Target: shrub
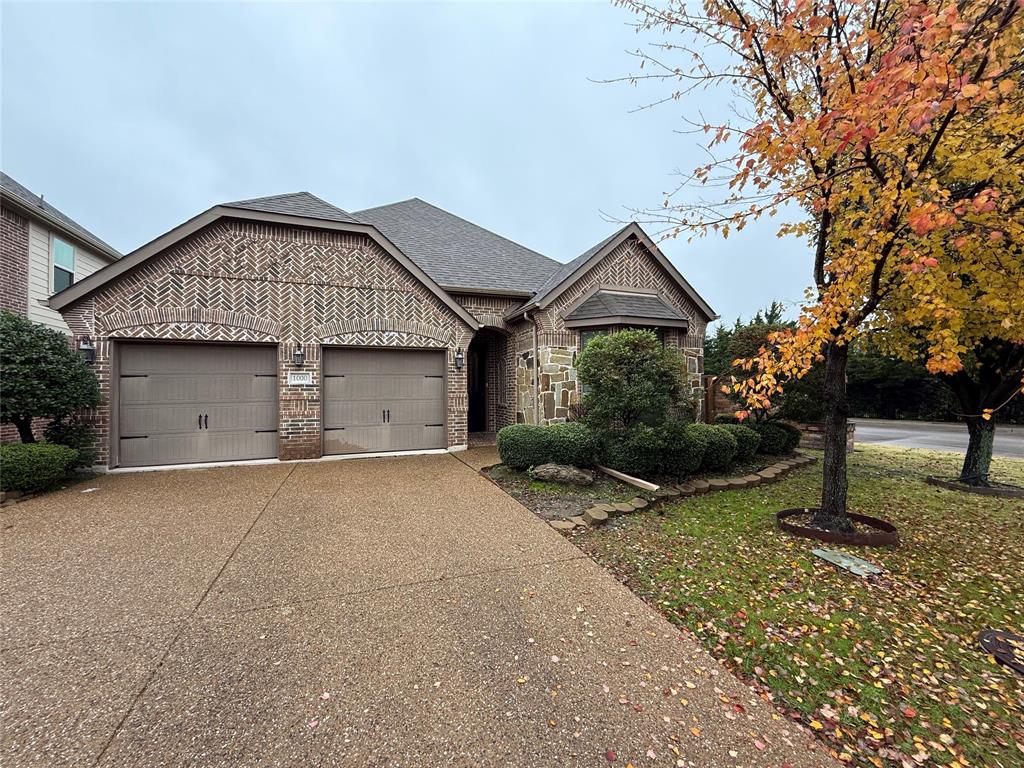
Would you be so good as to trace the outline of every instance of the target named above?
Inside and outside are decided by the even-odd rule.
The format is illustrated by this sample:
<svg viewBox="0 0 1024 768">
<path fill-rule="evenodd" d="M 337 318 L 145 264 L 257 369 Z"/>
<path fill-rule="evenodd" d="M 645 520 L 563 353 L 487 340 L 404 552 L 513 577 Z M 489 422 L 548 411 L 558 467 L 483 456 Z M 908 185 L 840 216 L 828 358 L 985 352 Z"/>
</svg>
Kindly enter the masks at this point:
<svg viewBox="0 0 1024 768">
<path fill-rule="evenodd" d="M 760 444 L 758 449 L 760 453 L 774 455 L 785 453 L 787 444 L 790 438 L 785 429 L 780 426 L 777 421 L 751 422 L 751 428 L 758 432 L 761 438 Z"/>
<path fill-rule="evenodd" d="M 671 477 L 684 478 L 694 474 L 699 470 L 707 447 L 708 441 L 701 431 L 692 429 L 695 425 L 677 421 L 668 421 L 660 427 L 662 450 L 659 471 Z"/>
<path fill-rule="evenodd" d="M 53 421 L 45 427 L 43 434 L 45 439 L 48 443 L 66 446 L 75 450 L 78 455 L 76 466 L 83 467 L 89 467 L 95 464 L 97 435 L 92 425 L 70 418 L 66 418 Z"/>
<path fill-rule="evenodd" d="M 784 430 L 787 436 L 783 449 L 783 453 L 790 453 L 796 450 L 802 437 L 802 434 L 799 428 L 789 423 L 781 421 L 775 421 L 774 423 Z"/>
<path fill-rule="evenodd" d="M 95 374 L 69 344 L 67 336 L 59 332 L 31 322 L 4 310 L 0 315 L 0 378 L 3 382 L 3 396 L 0 400 L 0 421 L 16 424 L 23 443 L 35 442 L 30 426 L 35 417 L 62 418 L 78 410 L 96 407 L 100 402 L 100 390 Z"/>
<path fill-rule="evenodd" d="M 627 330 L 591 339 L 578 357 L 577 368 L 580 381 L 586 389 L 583 401 L 588 423 L 598 429 L 625 430 L 638 423 L 658 424 L 665 420 L 669 412 L 681 404 L 689 390 L 685 362 L 678 350 L 663 345 L 651 331 Z"/>
<path fill-rule="evenodd" d="M 0 444 L 0 489 L 7 491 L 35 492 L 47 489 L 66 477 L 74 467 L 78 459 L 78 452 L 66 446 L 44 443 Z"/>
<path fill-rule="evenodd" d="M 604 461 L 609 467 L 634 476 L 649 475 L 658 470 L 662 460 L 663 446 L 659 430 L 642 423 L 623 430 L 607 431 L 604 436 Z"/>
<path fill-rule="evenodd" d="M 588 468 L 595 463 L 600 452 L 600 437 L 591 429 L 584 424 L 577 422 L 571 422 L 543 428 L 546 447 L 546 463 L 550 462 Z"/>
<path fill-rule="evenodd" d="M 731 465 L 737 455 L 738 447 L 737 440 L 724 425 L 702 425 L 707 427 L 708 444 L 705 450 L 701 466 L 703 470 L 712 471 L 724 469 Z"/>
<path fill-rule="evenodd" d="M 761 441 L 760 435 L 754 430 L 747 426 L 739 424 L 722 424 L 721 428 L 727 430 L 736 439 L 738 448 L 735 459 L 738 461 L 746 461 L 753 457 L 757 451 Z"/>
<path fill-rule="evenodd" d="M 737 424 L 741 423 L 738 417 L 735 413 L 721 413 L 716 415 L 714 421 L 718 424 Z"/>
<path fill-rule="evenodd" d="M 499 431 L 497 438 L 497 448 L 503 463 L 510 468 L 517 470 L 524 470 L 545 463 L 547 454 L 546 443 L 544 432 L 546 428 L 533 425 L 518 424 L 505 427 Z"/>
</svg>

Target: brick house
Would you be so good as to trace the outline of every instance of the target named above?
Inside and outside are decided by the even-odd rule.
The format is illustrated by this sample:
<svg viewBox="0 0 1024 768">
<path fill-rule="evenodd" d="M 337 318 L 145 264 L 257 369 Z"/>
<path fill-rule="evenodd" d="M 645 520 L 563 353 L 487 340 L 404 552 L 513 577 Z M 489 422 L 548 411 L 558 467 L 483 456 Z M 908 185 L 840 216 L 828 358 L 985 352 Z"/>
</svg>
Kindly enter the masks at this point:
<svg viewBox="0 0 1024 768">
<path fill-rule="evenodd" d="M 50 296 L 120 258 L 120 253 L 52 205 L 4 173 L 0 172 L 0 309 L 9 311 L 38 323 L 70 335 L 71 331 L 59 313 L 47 304 Z M 4 424 L 0 430 L 0 442 L 18 441 L 17 429 L 10 424 Z M 39 420 L 39 429 L 45 423 Z"/>
<path fill-rule="evenodd" d="M 416 198 L 351 214 L 305 192 L 217 205 L 51 298 L 50 305 L 64 317 L 76 339 L 88 337 L 96 349 L 95 367 L 107 401 L 97 414 L 102 461 L 111 467 L 277 458 L 284 460 L 316 458 L 325 455 L 462 449 L 473 432 L 491 433 L 514 422 L 549 424 L 565 420 L 579 397 L 574 362 L 581 345 L 593 334 L 624 327 L 648 327 L 685 353 L 696 385 L 702 370 L 704 326 L 716 316 L 637 224 L 628 225 L 564 265 Z"/>
</svg>

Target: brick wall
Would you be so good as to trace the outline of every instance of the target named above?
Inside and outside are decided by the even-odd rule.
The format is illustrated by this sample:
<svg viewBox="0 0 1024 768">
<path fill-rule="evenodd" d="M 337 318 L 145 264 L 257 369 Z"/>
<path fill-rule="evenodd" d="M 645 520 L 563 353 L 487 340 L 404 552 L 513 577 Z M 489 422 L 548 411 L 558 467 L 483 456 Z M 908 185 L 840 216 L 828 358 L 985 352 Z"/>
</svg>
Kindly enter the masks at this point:
<svg viewBox="0 0 1024 768">
<path fill-rule="evenodd" d="M 28 246 L 29 220 L 14 210 L 2 205 L 0 209 L 0 308 L 26 317 L 28 302 Z"/>
<path fill-rule="evenodd" d="M 77 340 L 89 334 L 98 348 L 95 366 L 107 402 L 92 417 L 104 434 L 100 461 L 111 459 L 109 440 L 111 421 L 110 382 L 115 361 L 112 344 L 121 339 L 155 339 L 189 341 L 268 342 L 279 344 L 280 371 L 289 366 L 294 345 L 302 343 L 308 357 L 304 369 L 314 373 L 312 386 L 288 387 L 286 373 L 279 378 L 279 449 L 282 460 L 320 455 L 320 345 L 409 346 L 448 350 L 448 446 L 466 444 L 466 372 L 454 370 L 454 349 L 467 346 L 472 332 L 457 315 L 369 238 L 357 234 L 221 219 L 62 311 Z"/>
</svg>

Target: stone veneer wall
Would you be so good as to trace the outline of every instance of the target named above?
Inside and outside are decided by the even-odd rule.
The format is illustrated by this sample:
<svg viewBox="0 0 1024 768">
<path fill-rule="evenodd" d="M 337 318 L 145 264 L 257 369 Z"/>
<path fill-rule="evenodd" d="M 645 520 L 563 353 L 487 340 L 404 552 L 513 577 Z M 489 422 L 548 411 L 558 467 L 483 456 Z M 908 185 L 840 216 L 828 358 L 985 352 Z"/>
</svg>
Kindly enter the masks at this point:
<svg viewBox="0 0 1024 768">
<path fill-rule="evenodd" d="M 434 348 L 447 350 L 448 446 L 466 445 L 466 372 L 454 367 L 454 351 L 468 346 L 472 332 L 458 316 L 369 238 L 357 234 L 221 219 L 61 312 L 74 333 L 73 343 L 88 334 L 96 344 L 96 370 L 106 402 L 91 418 L 101 434 L 100 463 L 111 461 L 111 379 L 116 375 L 114 345 L 119 340 L 141 339 L 204 342 L 270 343 L 278 345 L 280 370 L 295 370 L 290 362 L 293 346 L 301 343 L 308 354 L 304 369 L 313 372 L 313 386 L 287 387 L 287 377 L 279 377 L 279 457 L 285 460 L 320 456 L 320 345 L 382 346 Z"/>
<path fill-rule="evenodd" d="M 579 330 L 565 327 L 563 317 L 590 289 L 597 287 L 629 287 L 656 290 L 689 319 L 689 329 L 685 334 L 673 329 L 665 329 L 665 343 L 680 349 L 686 357 L 694 394 L 698 404 L 702 402 L 703 342 L 707 322 L 694 303 L 636 238 L 630 238 L 603 259 L 559 296 L 545 309 L 536 313 L 540 380 L 538 418 L 540 424 L 558 423 L 568 419 L 573 405 L 579 402 L 579 386 L 576 377 L 575 360 L 579 350 Z M 532 326 L 525 322 L 517 326 L 516 345 L 517 422 L 534 424 Z"/>
</svg>

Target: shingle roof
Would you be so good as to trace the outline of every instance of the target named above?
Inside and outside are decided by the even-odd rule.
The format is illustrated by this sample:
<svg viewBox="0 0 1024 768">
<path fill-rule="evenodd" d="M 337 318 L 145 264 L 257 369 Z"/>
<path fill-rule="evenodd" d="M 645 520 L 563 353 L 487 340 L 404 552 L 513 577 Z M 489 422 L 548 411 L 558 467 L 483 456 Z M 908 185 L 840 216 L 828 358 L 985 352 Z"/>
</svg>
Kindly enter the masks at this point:
<svg viewBox="0 0 1024 768">
<path fill-rule="evenodd" d="M 88 244 L 93 245 L 100 254 L 112 259 L 121 258 L 120 252 L 79 224 L 42 198 L 32 192 L 5 173 L 0 172 L 0 186 L 9 196 L 23 204 L 28 209 L 37 211 L 42 215 L 47 216 L 54 224 L 65 229 L 67 233 L 77 237 Z"/>
<path fill-rule="evenodd" d="M 227 207 L 304 217 L 315 219 L 353 223 L 359 223 L 351 214 L 307 192 L 298 192 L 224 203 L 220 205 Z"/>
<path fill-rule="evenodd" d="M 545 297 L 592 257 L 618 236 L 623 231 L 620 229 L 614 233 L 572 260 L 559 266 L 538 289 L 532 301 L 539 304 Z"/>
<path fill-rule="evenodd" d="M 354 216 L 360 221 L 375 226 L 439 284 L 447 289 L 485 289 L 534 293 L 562 264 L 417 198 L 356 212 Z"/>
<path fill-rule="evenodd" d="M 599 290 L 568 314 L 565 320 L 580 320 L 618 316 L 670 320 L 688 320 L 688 318 L 666 302 L 659 295 L 634 293 L 611 290 Z"/>
</svg>

